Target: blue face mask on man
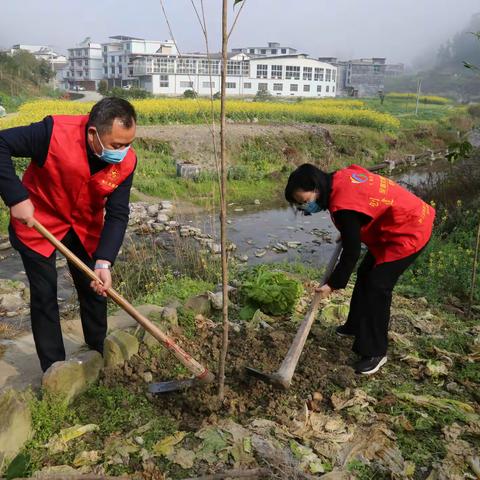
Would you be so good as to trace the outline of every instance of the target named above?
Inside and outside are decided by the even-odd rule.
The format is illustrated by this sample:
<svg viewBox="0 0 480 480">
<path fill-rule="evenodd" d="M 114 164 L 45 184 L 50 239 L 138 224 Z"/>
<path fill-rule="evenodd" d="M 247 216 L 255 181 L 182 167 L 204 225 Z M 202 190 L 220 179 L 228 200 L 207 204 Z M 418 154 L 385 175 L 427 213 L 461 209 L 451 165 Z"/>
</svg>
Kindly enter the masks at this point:
<svg viewBox="0 0 480 480">
<path fill-rule="evenodd" d="M 96 133 L 97 137 L 102 149 L 102 154 L 96 154 L 99 158 L 108 163 L 112 164 L 116 164 L 120 163 L 124 159 L 127 154 L 129 149 L 130 149 L 130 145 L 122 149 L 105 149 L 101 141 L 97 130 Z"/>
<path fill-rule="evenodd" d="M 315 200 L 311 200 L 313 201 L 306 202 L 302 204 L 297 207 L 300 211 L 301 210 L 307 214 L 312 214 L 317 213 L 321 211 L 321 209 L 317 202 Z"/>
</svg>

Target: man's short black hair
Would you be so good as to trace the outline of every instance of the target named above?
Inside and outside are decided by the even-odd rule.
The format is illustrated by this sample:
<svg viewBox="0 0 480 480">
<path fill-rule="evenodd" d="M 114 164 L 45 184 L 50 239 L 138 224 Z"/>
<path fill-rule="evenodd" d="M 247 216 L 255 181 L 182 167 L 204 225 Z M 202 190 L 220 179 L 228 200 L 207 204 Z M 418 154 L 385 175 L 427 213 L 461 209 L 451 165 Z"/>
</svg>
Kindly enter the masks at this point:
<svg viewBox="0 0 480 480">
<path fill-rule="evenodd" d="M 89 118 L 88 125 L 96 127 L 97 131 L 101 134 L 110 132 L 114 121 L 118 117 L 126 128 L 130 128 L 137 119 L 136 113 L 134 108 L 128 101 L 118 97 L 106 97 L 94 105 L 90 113 Z"/>
</svg>

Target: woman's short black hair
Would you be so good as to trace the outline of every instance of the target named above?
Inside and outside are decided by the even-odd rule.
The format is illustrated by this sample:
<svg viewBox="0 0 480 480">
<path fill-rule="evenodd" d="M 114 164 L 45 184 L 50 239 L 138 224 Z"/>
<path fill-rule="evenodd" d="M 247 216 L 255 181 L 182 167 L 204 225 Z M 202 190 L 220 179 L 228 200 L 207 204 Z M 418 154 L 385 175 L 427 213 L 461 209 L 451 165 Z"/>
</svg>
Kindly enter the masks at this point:
<svg viewBox="0 0 480 480">
<path fill-rule="evenodd" d="M 90 112 L 88 124 L 90 126 L 94 126 L 100 134 L 106 133 L 110 133 L 114 120 L 117 118 L 121 120 L 125 128 L 130 128 L 136 122 L 137 118 L 134 107 L 128 101 L 118 97 L 106 97 L 95 104 Z"/>
<path fill-rule="evenodd" d="M 294 194 L 299 190 L 305 191 L 307 192 L 316 191 L 320 192 L 322 188 L 323 182 L 324 172 L 312 164 L 306 163 L 300 166 L 290 174 L 285 190 L 285 199 L 291 204 L 295 204 Z"/>
</svg>

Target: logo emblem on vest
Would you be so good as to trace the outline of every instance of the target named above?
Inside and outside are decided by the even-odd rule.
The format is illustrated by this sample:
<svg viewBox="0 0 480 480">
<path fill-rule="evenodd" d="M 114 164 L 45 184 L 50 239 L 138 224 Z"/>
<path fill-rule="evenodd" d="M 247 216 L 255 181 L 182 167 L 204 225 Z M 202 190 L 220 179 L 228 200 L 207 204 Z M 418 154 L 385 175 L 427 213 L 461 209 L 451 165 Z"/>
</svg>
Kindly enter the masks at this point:
<svg viewBox="0 0 480 480">
<path fill-rule="evenodd" d="M 351 176 L 351 182 L 355 184 L 359 184 L 364 183 L 368 181 L 368 177 L 366 174 L 360 173 L 353 173 Z"/>
<path fill-rule="evenodd" d="M 120 173 L 119 173 L 118 169 L 114 168 L 113 167 L 109 173 L 109 177 L 113 179 L 114 180 L 118 177 Z"/>
</svg>

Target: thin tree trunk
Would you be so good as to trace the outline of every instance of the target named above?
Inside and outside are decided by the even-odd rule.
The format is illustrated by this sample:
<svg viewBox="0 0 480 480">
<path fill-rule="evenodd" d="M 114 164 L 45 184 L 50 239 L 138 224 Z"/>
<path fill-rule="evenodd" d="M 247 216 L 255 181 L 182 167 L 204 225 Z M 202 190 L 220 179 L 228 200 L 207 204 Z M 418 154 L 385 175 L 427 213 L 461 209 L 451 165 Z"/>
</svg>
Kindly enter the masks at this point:
<svg viewBox="0 0 480 480">
<path fill-rule="evenodd" d="M 220 199 L 221 205 L 220 219 L 221 235 L 222 288 L 223 294 L 222 319 L 223 317 L 223 330 L 222 347 L 219 360 L 218 383 L 218 397 L 223 402 L 224 396 L 225 365 L 228 347 L 229 328 L 228 319 L 228 280 L 227 243 L 226 221 L 227 209 L 226 192 L 227 176 L 226 153 L 226 115 L 225 108 L 227 59 L 228 43 L 227 16 L 228 0 L 222 0 L 222 61 L 221 84 L 221 177 Z"/>
<path fill-rule="evenodd" d="M 471 288 L 469 301 L 467 313 L 467 316 L 470 316 L 472 305 L 473 305 L 475 288 L 476 286 L 476 280 L 478 260 L 478 256 L 480 244 L 480 220 L 479 222 L 477 232 L 477 236 L 475 249 L 474 260 L 472 268 L 472 273 Z"/>
</svg>

